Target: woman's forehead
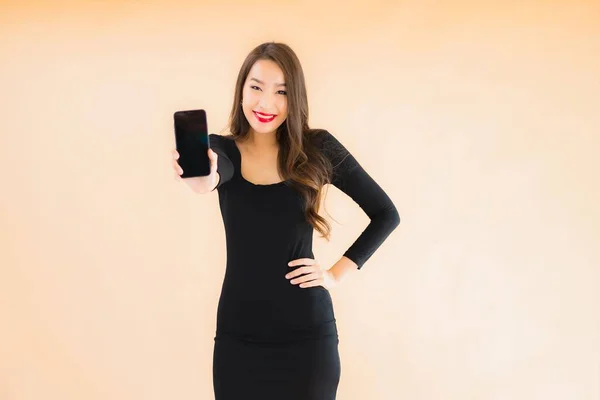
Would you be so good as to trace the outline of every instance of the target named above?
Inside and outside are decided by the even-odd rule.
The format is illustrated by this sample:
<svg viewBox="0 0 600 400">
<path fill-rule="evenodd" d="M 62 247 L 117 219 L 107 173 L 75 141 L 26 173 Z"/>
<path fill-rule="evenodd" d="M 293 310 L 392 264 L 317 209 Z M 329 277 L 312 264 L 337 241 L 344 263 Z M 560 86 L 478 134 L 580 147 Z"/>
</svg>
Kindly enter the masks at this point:
<svg viewBox="0 0 600 400">
<path fill-rule="evenodd" d="M 283 72 L 279 66 L 274 62 L 270 60 L 258 60 L 251 68 L 248 74 L 247 80 L 252 80 L 262 84 L 272 85 L 279 86 L 285 86 L 285 81 Z"/>
</svg>

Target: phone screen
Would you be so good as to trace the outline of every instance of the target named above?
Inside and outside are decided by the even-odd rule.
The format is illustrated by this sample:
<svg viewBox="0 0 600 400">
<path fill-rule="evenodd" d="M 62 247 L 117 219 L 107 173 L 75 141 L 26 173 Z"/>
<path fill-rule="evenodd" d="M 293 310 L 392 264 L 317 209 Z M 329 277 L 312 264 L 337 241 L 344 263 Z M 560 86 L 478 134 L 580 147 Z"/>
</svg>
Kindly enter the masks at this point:
<svg viewBox="0 0 600 400">
<path fill-rule="evenodd" d="M 208 156 L 209 142 L 206 114 L 205 110 L 194 110 L 178 111 L 174 113 L 174 117 L 176 148 L 180 156 L 178 162 L 183 170 L 182 178 L 201 176 L 206 176 L 210 174 L 210 160 Z"/>
</svg>

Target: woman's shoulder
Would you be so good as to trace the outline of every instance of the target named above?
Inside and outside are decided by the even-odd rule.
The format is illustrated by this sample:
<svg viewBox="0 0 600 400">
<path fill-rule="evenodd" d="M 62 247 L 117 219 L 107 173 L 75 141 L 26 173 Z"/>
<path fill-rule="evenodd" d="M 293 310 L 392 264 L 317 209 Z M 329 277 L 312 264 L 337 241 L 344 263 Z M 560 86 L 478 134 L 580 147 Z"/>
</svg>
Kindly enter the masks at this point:
<svg viewBox="0 0 600 400">
<path fill-rule="evenodd" d="M 233 139 L 234 141 L 234 136 L 231 134 L 223 135 L 215 133 L 210 133 L 209 135 L 209 139 L 212 140 L 222 142 L 228 140 L 232 141 Z"/>
<path fill-rule="evenodd" d="M 331 135 L 329 131 L 325 129 L 321 128 L 312 128 L 305 131 L 305 133 L 306 137 L 314 144 L 319 144 L 324 140 L 325 140 L 327 136 Z"/>
<path fill-rule="evenodd" d="M 234 136 L 231 134 L 223 135 L 214 133 L 210 133 L 209 136 L 209 142 L 211 147 L 221 148 L 221 149 L 225 150 L 225 149 L 230 147 L 234 140 Z"/>
<path fill-rule="evenodd" d="M 309 129 L 306 133 L 306 137 L 310 145 L 313 146 L 322 152 L 327 152 L 331 147 L 333 137 L 329 131 L 321 128 L 315 129 Z"/>
<path fill-rule="evenodd" d="M 234 136 L 230 134 L 226 135 L 211 133 L 209 136 L 209 145 L 215 152 L 228 158 L 232 157 L 235 151 L 234 148 L 235 147 L 234 140 Z"/>
<path fill-rule="evenodd" d="M 316 129 L 311 129 L 307 131 L 307 136 L 311 144 L 319 150 L 332 161 L 338 161 L 346 155 L 347 150 L 329 130 L 325 129 L 320 128 Z"/>
</svg>

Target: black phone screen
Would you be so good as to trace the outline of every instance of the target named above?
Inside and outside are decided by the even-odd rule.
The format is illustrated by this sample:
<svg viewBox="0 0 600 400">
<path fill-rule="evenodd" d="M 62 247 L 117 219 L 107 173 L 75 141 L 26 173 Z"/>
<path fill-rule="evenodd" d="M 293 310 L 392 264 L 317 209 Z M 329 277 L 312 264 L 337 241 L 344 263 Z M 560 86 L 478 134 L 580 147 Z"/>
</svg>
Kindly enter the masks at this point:
<svg viewBox="0 0 600 400">
<path fill-rule="evenodd" d="M 205 110 L 194 110 L 178 111 L 174 113 L 174 117 L 176 148 L 180 156 L 178 162 L 183 170 L 182 178 L 201 176 L 206 176 L 210 174 L 210 160 L 208 156 L 209 142 L 206 114 Z"/>
</svg>

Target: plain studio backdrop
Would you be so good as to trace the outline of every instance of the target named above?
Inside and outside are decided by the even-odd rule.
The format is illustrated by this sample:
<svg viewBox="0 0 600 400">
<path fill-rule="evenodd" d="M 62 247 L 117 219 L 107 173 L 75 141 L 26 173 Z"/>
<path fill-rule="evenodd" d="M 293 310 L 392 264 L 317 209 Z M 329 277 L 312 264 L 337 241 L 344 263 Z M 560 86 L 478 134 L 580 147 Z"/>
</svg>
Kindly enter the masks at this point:
<svg viewBox="0 0 600 400">
<path fill-rule="evenodd" d="M 2 189 L 0 199 L 0 396 L 1 400 L 213 399 L 211 373 L 216 308 L 225 268 L 225 241 L 217 194 L 196 195 L 172 178 L 171 151 L 174 147 L 173 111 L 205 107 L 211 133 L 223 132 L 230 111 L 236 75 L 248 51 L 264 41 L 284 41 L 298 53 L 306 75 L 312 127 L 326 128 L 339 138 L 394 200 L 403 221 L 365 266 L 332 291 L 340 335 L 341 376 L 339 400 L 596 400 L 600 399 L 600 4 L 596 1 L 163 1 L 13 1 L 0 2 L 0 157 Z M 315 258 L 328 267 L 338 259 L 369 222 L 362 210 L 340 191 L 331 186 L 323 213 L 334 225 L 330 244 L 315 235 Z"/>
</svg>

